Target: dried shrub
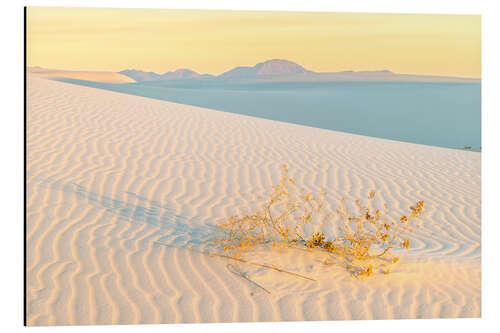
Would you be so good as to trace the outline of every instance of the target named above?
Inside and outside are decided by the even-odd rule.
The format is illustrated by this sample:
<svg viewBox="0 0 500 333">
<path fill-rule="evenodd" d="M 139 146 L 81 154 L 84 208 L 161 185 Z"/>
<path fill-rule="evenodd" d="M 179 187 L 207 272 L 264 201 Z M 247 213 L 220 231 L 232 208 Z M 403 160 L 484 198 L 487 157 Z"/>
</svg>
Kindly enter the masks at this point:
<svg viewBox="0 0 500 333">
<path fill-rule="evenodd" d="M 418 201 L 415 206 L 410 206 L 410 214 L 401 216 L 398 221 L 391 221 L 384 217 L 387 213 L 387 205 L 383 211 L 372 207 L 376 191 L 371 191 L 368 196 L 368 204 L 364 205 L 360 200 L 356 200 L 357 213 L 351 214 L 346 207 L 345 200 L 341 200 L 340 207 L 334 212 L 325 211 L 326 192 L 322 190 L 316 195 L 298 186 L 294 180 L 288 176 L 288 168 L 284 166 L 280 183 L 274 187 L 268 200 L 255 213 L 239 216 L 233 216 L 216 224 L 224 235 L 217 243 L 231 255 L 240 256 L 246 251 L 260 244 L 270 244 L 283 247 L 302 245 L 308 248 L 324 251 L 330 256 L 324 263 L 340 260 L 347 270 L 357 277 L 369 276 L 376 272 L 389 273 L 389 267 L 400 259 L 390 254 L 393 248 L 409 248 L 411 242 L 406 233 L 412 232 L 414 227 L 418 228 L 414 221 L 423 213 L 424 201 Z M 339 235 L 329 240 L 326 235 L 333 227 Z M 340 224 L 331 223 L 340 220 Z"/>
</svg>

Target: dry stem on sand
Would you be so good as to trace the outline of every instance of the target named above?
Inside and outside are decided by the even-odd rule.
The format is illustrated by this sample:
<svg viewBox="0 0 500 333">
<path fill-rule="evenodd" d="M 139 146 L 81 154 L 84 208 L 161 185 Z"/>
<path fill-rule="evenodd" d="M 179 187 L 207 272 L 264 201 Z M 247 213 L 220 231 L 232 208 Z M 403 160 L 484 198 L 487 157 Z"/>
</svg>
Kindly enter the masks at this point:
<svg viewBox="0 0 500 333">
<path fill-rule="evenodd" d="M 299 246 L 326 251 L 330 257 L 324 262 L 328 264 L 333 260 L 341 259 L 344 267 L 356 277 L 366 277 L 378 272 L 386 274 L 390 273 L 390 266 L 398 262 L 399 258 L 391 255 L 391 250 L 398 247 L 408 249 L 411 241 L 405 235 L 419 225 L 415 225 L 415 220 L 421 215 L 424 205 L 424 201 L 418 201 L 415 206 L 410 206 L 410 214 L 401 216 L 397 221 L 390 221 L 382 215 L 387 214 L 387 207 L 384 203 L 384 212 L 373 208 L 374 190 L 368 194 L 368 204 L 364 205 L 359 199 L 355 202 L 358 212 L 352 215 L 346 207 L 345 200 L 341 199 L 340 208 L 333 212 L 325 211 L 325 202 L 326 192 L 323 190 L 316 195 L 299 187 L 293 179 L 288 176 L 288 170 L 285 164 L 280 183 L 273 187 L 273 191 L 262 207 L 253 213 L 241 216 L 233 216 L 216 224 L 224 236 L 216 242 L 225 252 L 239 259 L 243 253 L 260 244 L 269 244 L 282 247 Z M 338 228 L 338 236 L 328 240 L 325 234 L 331 228 Z M 341 220 L 339 224 L 333 224 L 334 216 Z"/>
</svg>

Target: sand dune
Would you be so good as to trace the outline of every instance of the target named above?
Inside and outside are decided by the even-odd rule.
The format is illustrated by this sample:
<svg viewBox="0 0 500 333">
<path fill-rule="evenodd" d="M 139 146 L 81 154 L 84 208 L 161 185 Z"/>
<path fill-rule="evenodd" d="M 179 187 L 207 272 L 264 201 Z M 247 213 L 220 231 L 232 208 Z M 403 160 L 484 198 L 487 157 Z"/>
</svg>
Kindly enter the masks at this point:
<svg viewBox="0 0 500 333">
<path fill-rule="evenodd" d="M 47 69 L 39 67 L 28 67 L 27 71 L 31 77 L 54 78 L 68 78 L 82 80 L 92 81 L 96 82 L 117 83 L 131 83 L 136 81 L 131 78 L 122 74 L 113 72 L 93 71 L 77 71 L 57 70 Z"/>
<path fill-rule="evenodd" d="M 255 118 L 47 80 L 29 74 L 27 90 L 27 318 L 29 325 L 46 325 L 315 320 L 476 317 L 481 316 L 481 153 L 425 146 L 360 136 Z M 279 179 L 281 166 L 286 163 L 296 180 L 309 190 L 326 188 L 331 209 L 342 196 L 349 202 L 364 197 L 372 189 L 377 190 L 377 202 L 386 201 L 394 217 L 406 212 L 408 206 L 418 200 L 426 201 L 422 228 L 415 232 L 410 250 L 402 254 L 392 274 L 361 280 L 352 277 L 340 266 L 323 264 L 322 255 L 297 249 L 281 250 L 257 249 L 248 254 L 249 259 L 276 265 L 313 278 L 315 282 L 201 253 L 213 238 L 215 221 L 233 214 L 241 207 L 252 204 L 258 196 L 264 196 Z M 272 293 L 267 293 L 231 271 L 236 266 Z"/>
</svg>

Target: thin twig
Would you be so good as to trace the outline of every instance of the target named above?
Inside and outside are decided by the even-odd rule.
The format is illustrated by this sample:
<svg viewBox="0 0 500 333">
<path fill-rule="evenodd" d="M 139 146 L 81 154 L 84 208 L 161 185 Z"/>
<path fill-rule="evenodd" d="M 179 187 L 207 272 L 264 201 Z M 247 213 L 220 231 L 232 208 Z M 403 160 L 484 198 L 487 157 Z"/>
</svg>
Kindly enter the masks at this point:
<svg viewBox="0 0 500 333">
<path fill-rule="evenodd" d="M 284 270 L 280 268 L 274 266 L 263 264 L 257 263 L 241 258 L 234 257 L 227 255 L 216 253 L 210 252 L 206 252 L 194 249 L 190 249 L 193 251 L 210 256 L 215 256 L 229 259 L 249 264 L 261 267 L 275 270 L 284 273 L 288 274 L 305 279 L 316 282 L 316 280 L 312 278 L 296 273 Z M 168 247 L 172 247 L 170 245 L 157 241 L 154 242 Z"/>
<path fill-rule="evenodd" d="M 251 283 L 255 285 L 263 290 L 269 294 L 271 294 L 271 292 L 256 282 L 252 280 L 242 272 L 234 266 L 230 264 L 228 264 L 227 267 L 229 271 L 242 277 Z M 231 266 L 234 270 L 233 272 L 230 268 Z"/>
<path fill-rule="evenodd" d="M 231 256 L 215 253 L 211 253 L 201 252 L 212 256 L 216 256 L 224 258 L 226 258 L 238 261 L 245 263 L 254 265 L 259 266 L 265 268 L 271 269 L 284 273 L 292 275 L 305 279 L 313 281 L 317 281 L 315 279 L 296 273 L 284 270 L 280 268 L 274 266 L 263 264 L 252 262 L 245 259 L 233 257 Z"/>
</svg>

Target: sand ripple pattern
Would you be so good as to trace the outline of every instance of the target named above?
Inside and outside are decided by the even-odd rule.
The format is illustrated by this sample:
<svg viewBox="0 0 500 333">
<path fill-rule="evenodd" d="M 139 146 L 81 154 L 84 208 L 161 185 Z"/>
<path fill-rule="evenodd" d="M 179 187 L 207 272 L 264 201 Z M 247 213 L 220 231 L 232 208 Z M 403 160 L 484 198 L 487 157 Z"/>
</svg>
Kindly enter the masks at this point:
<svg viewBox="0 0 500 333">
<path fill-rule="evenodd" d="M 481 275 L 481 218 L 480 214 L 481 154 L 384 140 L 249 117 L 31 77 L 28 81 L 27 128 L 27 311 L 28 325 L 59 325 L 324 320 L 456 317 L 480 317 Z M 282 266 L 318 279 L 315 283 L 274 272 L 240 265 L 240 269 L 271 291 L 270 295 L 231 272 L 226 259 L 210 257 L 188 248 L 204 249 L 213 237 L 215 221 L 228 216 L 266 193 L 279 178 L 281 166 L 286 163 L 291 167 L 292 176 L 310 190 L 327 189 L 332 205 L 343 196 L 348 201 L 363 197 L 372 189 L 378 190 L 377 199 L 386 201 L 395 217 L 418 199 L 426 201 L 423 227 L 414 234 L 415 243 L 391 275 L 360 281 L 352 278 L 341 268 L 323 265 L 321 257 L 298 250 L 283 252 L 257 251 L 251 254 L 257 260 Z"/>
</svg>

